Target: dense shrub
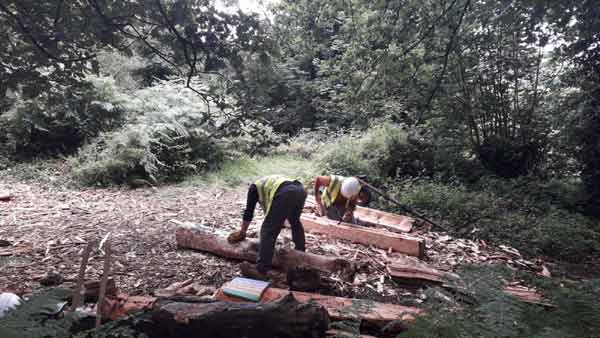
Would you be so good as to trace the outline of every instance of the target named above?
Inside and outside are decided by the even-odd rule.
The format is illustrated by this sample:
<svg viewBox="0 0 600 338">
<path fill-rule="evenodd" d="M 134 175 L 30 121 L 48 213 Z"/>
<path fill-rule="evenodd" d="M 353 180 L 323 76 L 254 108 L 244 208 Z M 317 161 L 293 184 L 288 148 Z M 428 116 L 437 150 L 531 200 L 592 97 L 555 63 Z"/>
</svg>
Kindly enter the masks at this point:
<svg viewBox="0 0 600 338">
<path fill-rule="evenodd" d="M 582 118 L 579 139 L 581 149 L 579 156 L 582 166 L 582 178 L 584 182 L 586 203 L 586 211 L 590 214 L 600 219 L 600 106 L 600 101 L 596 96 L 592 103 L 596 105 L 590 111 L 586 112 Z M 596 94 L 600 93 L 600 90 L 596 90 Z"/>
<path fill-rule="evenodd" d="M 130 122 L 117 131 L 106 133 L 81 149 L 77 155 L 70 161 L 75 177 L 85 185 L 103 185 L 139 182 L 140 179 L 152 182 L 178 180 L 187 175 L 216 167 L 224 158 L 223 148 L 211 134 L 214 130 L 213 119 L 209 116 L 206 103 L 196 94 L 175 83 L 166 82 L 158 86 L 137 90 L 127 97 L 123 106 L 130 117 Z"/>
<path fill-rule="evenodd" d="M 390 178 L 408 176 L 428 175 L 432 173 L 433 167 L 433 155 L 428 146 L 410 137 L 409 132 L 398 126 L 386 123 L 372 128 L 362 134 L 354 132 L 339 138 L 337 142 L 326 145 L 318 158 L 324 172 L 346 175 L 367 174 L 372 177 L 373 182 L 382 182 Z"/>
<path fill-rule="evenodd" d="M 311 130 L 304 129 L 295 136 L 284 140 L 275 150 L 276 153 L 281 154 L 297 156 L 307 159 L 317 158 L 319 154 L 325 150 L 327 146 L 343 135 L 338 132 L 332 132 L 325 128 L 320 128 Z"/>
<path fill-rule="evenodd" d="M 406 180 L 398 183 L 391 189 L 398 200 L 445 224 L 451 229 L 460 234 L 482 239 L 498 244 L 509 244 L 532 256 L 540 254 L 566 260 L 575 261 L 586 255 L 597 255 L 600 244 L 600 225 L 579 213 L 568 210 L 573 202 L 567 194 L 561 195 L 560 191 L 577 192 L 577 187 L 568 188 L 567 184 L 540 182 L 525 183 L 523 179 L 511 181 L 490 178 L 480 182 L 478 187 L 468 187 L 460 183 L 445 183 L 428 180 Z M 398 212 L 403 211 L 392 205 L 386 207 Z M 571 193 L 572 198 L 576 198 L 577 194 Z"/>
<path fill-rule="evenodd" d="M 0 141 L 0 151 L 7 157 L 18 159 L 25 159 L 41 156 L 73 152 L 86 141 L 94 137 L 103 131 L 107 131 L 121 125 L 125 118 L 123 110 L 113 92 L 106 90 L 107 81 L 105 78 L 89 77 L 87 81 L 63 88 L 53 87 L 52 91 L 40 93 L 36 98 L 30 99 L 18 97 L 10 109 L 0 115 L 0 127 L 3 131 Z"/>
</svg>

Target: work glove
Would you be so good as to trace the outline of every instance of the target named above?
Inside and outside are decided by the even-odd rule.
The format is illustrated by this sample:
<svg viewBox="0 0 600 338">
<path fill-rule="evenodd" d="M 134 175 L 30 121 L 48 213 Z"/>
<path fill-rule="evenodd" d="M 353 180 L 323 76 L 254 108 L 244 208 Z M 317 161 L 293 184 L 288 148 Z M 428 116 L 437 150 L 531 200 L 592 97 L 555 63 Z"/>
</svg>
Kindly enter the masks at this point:
<svg viewBox="0 0 600 338">
<path fill-rule="evenodd" d="M 240 230 L 239 230 L 232 233 L 228 236 L 227 241 L 232 244 L 238 243 L 246 239 L 246 234 Z"/>
</svg>

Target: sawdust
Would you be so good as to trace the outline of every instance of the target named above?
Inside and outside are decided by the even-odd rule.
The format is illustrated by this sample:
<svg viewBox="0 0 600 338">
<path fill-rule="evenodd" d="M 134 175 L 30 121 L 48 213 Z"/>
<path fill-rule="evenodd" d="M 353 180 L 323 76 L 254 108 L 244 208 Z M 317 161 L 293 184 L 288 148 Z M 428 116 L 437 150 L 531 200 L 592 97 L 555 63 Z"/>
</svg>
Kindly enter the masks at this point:
<svg viewBox="0 0 600 338">
<path fill-rule="evenodd" d="M 239 227 L 245 202 L 246 190 L 242 187 L 236 189 L 203 185 L 174 185 L 157 188 L 142 188 L 134 190 L 123 188 L 95 189 L 79 189 L 47 182 L 20 182 L 0 177 L 0 191 L 9 191 L 12 197 L 10 201 L 0 203 L 0 239 L 10 242 L 11 246 L 2 248 L 2 252 L 14 259 L 0 261 L 0 286 L 5 290 L 27 293 L 44 288 L 38 281 L 48 272 L 55 271 L 61 274 L 67 284 L 75 282 L 82 252 L 88 242 L 110 240 L 113 248 L 113 264 L 111 269 L 119 289 L 131 295 L 147 295 L 172 284 L 190 279 L 202 285 L 219 286 L 239 274 L 238 263 L 211 255 L 177 248 L 174 236 L 177 223 L 193 222 L 210 228 L 217 232 L 227 233 Z M 360 298 L 412 306 L 423 301 L 423 288 L 400 285 L 387 276 L 385 266 L 401 254 L 307 233 L 307 250 L 314 253 L 339 256 L 351 260 L 359 260 L 366 263 L 358 283 L 346 283 L 333 277 L 331 295 Z M 493 248 L 484 243 L 456 238 L 430 231 L 421 233 L 417 232 L 412 234 L 425 239 L 427 244 L 427 263 L 442 270 L 451 271 L 464 264 L 482 262 L 498 262 L 518 268 L 541 271 L 542 267 L 524 259 L 513 249 Z M 104 253 L 97 248 L 91 254 L 85 280 L 100 279 Z M 248 237 L 256 237 L 263 215 L 258 210 Z M 293 247 L 290 230 L 284 229 L 277 244 Z"/>
</svg>

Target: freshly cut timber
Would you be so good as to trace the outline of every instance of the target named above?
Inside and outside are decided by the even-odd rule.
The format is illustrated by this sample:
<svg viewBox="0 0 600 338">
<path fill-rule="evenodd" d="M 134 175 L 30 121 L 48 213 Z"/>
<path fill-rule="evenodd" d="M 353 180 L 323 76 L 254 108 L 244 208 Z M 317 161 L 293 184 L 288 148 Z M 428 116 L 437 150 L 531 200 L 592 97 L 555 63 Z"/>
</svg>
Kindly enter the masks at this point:
<svg viewBox="0 0 600 338">
<path fill-rule="evenodd" d="M 414 220 L 413 218 L 370 208 L 357 206 L 355 210 L 354 214 L 360 221 L 370 225 L 382 227 L 394 232 L 410 232 L 413 226 Z M 308 196 L 305 202 L 307 206 L 316 207 L 316 203 L 313 196 Z"/>
<path fill-rule="evenodd" d="M 315 303 L 324 307 L 332 320 L 356 320 L 376 327 L 381 328 L 391 321 L 409 321 L 414 320 L 416 316 L 422 313 L 421 309 L 392 304 L 380 303 L 368 300 L 354 299 L 337 297 L 311 293 L 292 291 L 274 288 L 268 288 L 263 294 L 260 303 L 269 303 L 282 298 L 291 293 L 298 302 L 307 304 L 311 303 Z M 241 299 L 227 296 L 219 289 L 215 295 L 218 300 L 225 301 L 246 302 Z"/>
<path fill-rule="evenodd" d="M 335 221 L 309 214 L 302 214 L 301 221 L 305 230 L 312 233 L 317 233 L 327 235 L 328 237 L 346 240 L 356 243 L 375 246 L 386 250 L 390 249 L 408 255 L 418 257 L 424 256 L 425 244 L 423 240 L 418 238 L 402 234 L 394 233 L 383 230 L 373 229 L 357 226 L 347 223 Z"/>
<path fill-rule="evenodd" d="M 179 247 L 197 250 L 211 253 L 219 256 L 239 260 L 257 262 L 259 243 L 255 240 L 248 240 L 235 244 L 231 244 L 224 238 L 215 234 L 211 230 L 201 226 L 198 225 L 194 226 L 181 226 L 176 229 L 176 240 Z M 325 256 L 297 251 L 292 249 L 284 248 L 277 248 L 273 261 L 274 266 L 289 269 L 301 266 L 306 266 L 319 271 L 329 273 L 338 273 L 343 278 L 348 280 L 352 279 L 356 270 L 356 265 L 343 258 Z"/>
</svg>

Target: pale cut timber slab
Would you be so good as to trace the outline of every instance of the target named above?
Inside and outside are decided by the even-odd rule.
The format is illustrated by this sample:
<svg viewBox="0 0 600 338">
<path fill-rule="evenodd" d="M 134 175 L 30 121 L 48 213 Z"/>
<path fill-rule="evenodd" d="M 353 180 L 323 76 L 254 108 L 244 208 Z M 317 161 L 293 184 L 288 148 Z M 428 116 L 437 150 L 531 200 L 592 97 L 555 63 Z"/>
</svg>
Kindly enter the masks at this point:
<svg viewBox="0 0 600 338">
<path fill-rule="evenodd" d="M 459 276 L 455 274 L 439 270 L 422 261 L 409 257 L 397 257 L 387 265 L 388 273 L 394 278 L 407 282 L 441 284 L 447 284 L 453 281 L 459 280 Z"/>
<path fill-rule="evenodd" d="M 387 250 L 391 248 L 393 250 L 408 255 L 418 257 L 423 257 L 425 253 L 425 241 L 421 239 L 403 234 L 394 233 L 379 229 L 373 229 L 362 227 L 347 223 L 330 220 L 326 218 L 308 214 L 301 215 L 301 221 L 305 230 L 312 233 L 322 234 L 332 238 L 347 240 L 351 242 L 367 245 L 372 245 L 379 248 Z"/>
<path fill-rule="evenodd" d="M 176 229 L 176 237 L 177 245 L 181 248 L 193 249 L 214 254 L 222 257 L 253 262 L 257 262 L 259 243 L 255 240 L 246 240 L 236 244 L 231 244 L 224 238 L 218 235 L 214 234 L 211 230 L 201 226 L 181 226 Z M 277 248 L 273 261 L 274 266 L 288 269 L 300 266 L 306 266 L 319 271 L 329 273 L 339 273 L 341 277 L 347 280 L 352 280 L 356 269 L 356 265 L 345 259 L 337 257 L 326 256 L 303 252 L 286 248 Z"/>
<path fill-rule="evenodd" d="M 370 208 L 357 206 L 355 210 L 354 214 L 360 221 L 373 226 L 378 226 L 394 232 L 406 233 L 411 231 L 413 227 L 414 219 L 410 217 Z M 305 203 L 308 207 L 316 207 L 316 204 L 314 196 L 308 196 Z"/>
<path fill-rule="evenodd" d="M 295 299 L 301 303 L 315 303 L 324 307 L 327 311 L 331 319 L 338 321 L 341 320 L 355 320 L 368 323 L 380 328 L 392 321 L 412 321 L 417 316 L 423 313 L 421 309 L 393 304 L 382 303 L 366 300 L 337 297 L 311 293 L 300 292 L 274 288 L 268 288 L 264 293 L 259 303 L 270 303 L 282 298 L 289 293 L 292 293 Z M 222 290 L 218 290 L 216 294 L 216 299 L 222 301 L 247 302 L 241 299 L 225 295 Z"/>
</svg>

